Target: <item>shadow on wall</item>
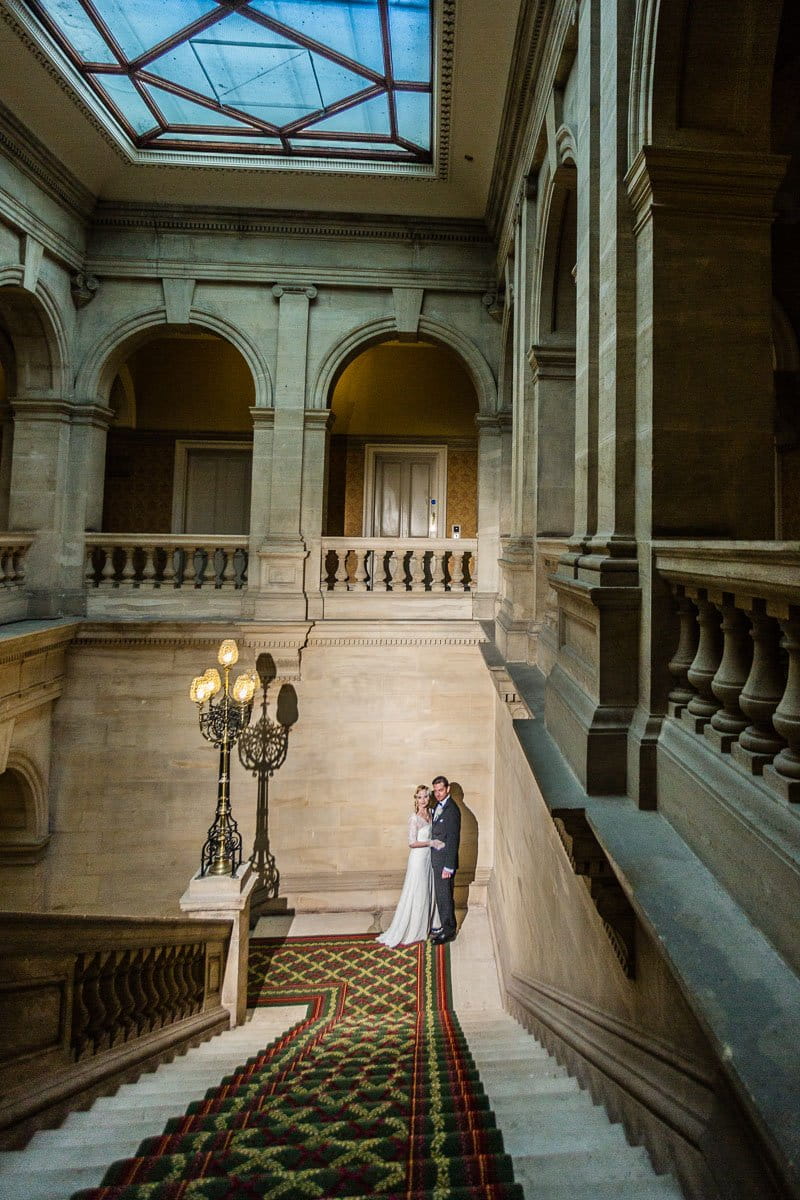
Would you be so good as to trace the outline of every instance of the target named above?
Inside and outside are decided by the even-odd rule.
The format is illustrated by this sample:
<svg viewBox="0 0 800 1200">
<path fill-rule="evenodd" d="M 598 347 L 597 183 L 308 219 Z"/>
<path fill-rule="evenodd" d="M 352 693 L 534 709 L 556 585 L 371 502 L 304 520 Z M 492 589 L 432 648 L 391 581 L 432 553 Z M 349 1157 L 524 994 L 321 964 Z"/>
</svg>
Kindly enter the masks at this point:
<svg viewBox="0 0 800 1200">
<path fill-rule="evenodd" d="M 475 880 L 478 851 L 478 823 L 475 815 L 465 802 L 464 790 L 458 782 L 450 782 L 450 794 L 458 805 L 462 817 L 459 853 L 459 866 L 456 887 L 456 908 L 467 909 L 469 886 Z"/>
</svg>

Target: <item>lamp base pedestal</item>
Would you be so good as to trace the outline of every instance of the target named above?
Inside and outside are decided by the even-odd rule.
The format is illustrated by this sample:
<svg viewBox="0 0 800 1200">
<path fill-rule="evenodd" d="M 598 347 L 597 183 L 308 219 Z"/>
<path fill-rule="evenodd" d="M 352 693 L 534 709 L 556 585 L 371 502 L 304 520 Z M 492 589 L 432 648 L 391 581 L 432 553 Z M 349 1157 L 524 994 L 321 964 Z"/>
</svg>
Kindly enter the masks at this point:
<svg viewBox="0 0 800 1200">
<path fill-rule="evenodd" d="M 180 900 L 180 909 L 191 918 L 200 920 L 225 919 L 231 922 L 231 940 L 223 980 L 221 996 L 222 1004 L 231 1013 L 231 1029 L 245 1020 L 247 1001 L 247 969 L 249 946 L 249 913 L 252 894 L 258 880 L 249 863 L 243 863 L 233 876 L 194 875 Z"/>
</svg>

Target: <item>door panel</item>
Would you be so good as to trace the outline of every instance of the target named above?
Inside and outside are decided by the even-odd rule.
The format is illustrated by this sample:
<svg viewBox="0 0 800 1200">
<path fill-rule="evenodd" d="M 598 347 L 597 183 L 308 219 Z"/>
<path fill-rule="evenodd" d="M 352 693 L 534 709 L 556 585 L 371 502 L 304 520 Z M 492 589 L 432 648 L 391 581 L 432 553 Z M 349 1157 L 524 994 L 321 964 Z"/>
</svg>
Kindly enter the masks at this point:
<svg viewBox="0 0 800 1200">
<path fill-rule="evenodd" d="M 242 535 L 249 532 L 249 523 L 252 458 L 249 450 L 199 450 L 189 451 L 187 458 L 185 533 Z"/>
<path fill-rule="evenodd" d="M 431 528 L 431 501 L 436 478 L 435 459 L 429 455 L 392 454 L 387 452 L 375 455 L 374 498 L 371 535 L 380 537 L 397 538 L 436 536 L 436 530 Z"/>
</svg>

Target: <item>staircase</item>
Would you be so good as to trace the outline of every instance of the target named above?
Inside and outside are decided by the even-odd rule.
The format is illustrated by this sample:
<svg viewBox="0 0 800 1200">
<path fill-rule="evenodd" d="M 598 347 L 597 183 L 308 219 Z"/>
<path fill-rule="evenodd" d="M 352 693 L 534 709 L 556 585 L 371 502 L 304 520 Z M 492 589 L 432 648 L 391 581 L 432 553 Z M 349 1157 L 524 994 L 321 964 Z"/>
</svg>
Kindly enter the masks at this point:
<svg viewBox="0 0 800 1200">
<path fill-rule="evenodd" d="M 111 1162 L 133 1155 L 143 1138 L 160 1133 L 169 1118 L 182 1114 L 191 1100 L 200 1098 L 224 1076 L 263 1048 L 306 1014 L 306 1005 L 254 1011 L 243 1025 L 223 1033 L 139 1078 L 136 1083 L 122 1085 L 113 1095 L 100 1097 L 89 1110 L 70 1114 L 60 1128 L 37 1132 L 23 1150 L 0 1153 L 0 1200 L 66 1200 L 78 1190 L 98 1186 Z"/>
<path fill-rule="evenodd" d="M 611 1124 L 602 1107 L 594 1106 L 589 1096 L 517 1022 L 499 1010 L 461 1015 L 460 1022 L 503 1136 L 505 1151 L 513 1158 L 515 1177 L 529 1200 L 679 1200 L 682 1194 L 672 1176 L 656 1176 L 644 1150 L 628 1146 L 621 1126 Z M 255 1011 L 245 1025 L 223 1034 L 94 1103 L 90 1110 L 71 1114 L 59 1129 L 37 1132 L 25 1150 L 0 1154 L 0 1200 L 65 1200 L 80 1189 L 98 1186 L 109 1163 L 133 1155 L 143 1138 L 159 1134 L 168 1119 L 183 1112 L 190 1101 L 201 1097 L 225 1075 L 282 1033 L 305 1013 L 305 1007 Z"/>
<path fill-rule="evenodd" d="M 672 1175 L 657 1176 L 644 1149 L 628 1145 L 621 1125 L 611 1123 L 603 1107 L 594 1105 L 589 1095 L 524 1028 L 500 1009 L 458 1017 L 504 1140 L 505 1151 L 513 1159 L 515 1180 L 523 1186 L 526 1200 L 629 1200 L 680 1200 L 682 1193 Z"/>
</svg>

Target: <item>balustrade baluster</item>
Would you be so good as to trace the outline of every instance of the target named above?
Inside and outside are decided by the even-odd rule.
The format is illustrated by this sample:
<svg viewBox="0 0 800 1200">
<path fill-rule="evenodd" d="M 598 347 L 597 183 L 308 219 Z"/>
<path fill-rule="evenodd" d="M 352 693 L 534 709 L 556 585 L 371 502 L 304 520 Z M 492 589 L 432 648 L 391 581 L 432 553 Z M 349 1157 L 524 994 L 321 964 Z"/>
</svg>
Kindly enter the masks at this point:
<svg viewBox="0 0 800 1200">
<path fill-rule="evenodd" d="M 800 803 L 800 616 L 793 616 L 779 620 L 783 634 L 781 645 L 788 654 L 788 670 L 785 690 L 772 718 L 773 724 L 778 733 L 789 744 L 776 755 L 771 765 L 764 768 L 764 779 L 787 800 L 793 803 Z"/>
<path fill-rule="evenodd" d="M 430 562 L 430 591 L 436 593 L 441 593 L 445 591 L 445 552 L 438 550 L 431 551 Z"/>
<path fill-rule="evenodd" d="M 232 590 L 234 583 L 234 550 L 219 550 L 222 557 L 222 568 L 219 578 L 219 586 L 227 590 Z"/>
<path fill-rule="evenodd" d="M 26 558 L 27 548 L 23 546 L 15 548 L 13 553 L 14 571 L 14 581 L 20 586 L 24 583 L 26 566 Z"/>
<path fill-rule="evenodd" d="M 87 1010 L 86 1038 L 92 1043 L 94 1053 L 98 1052 L 102 1045 L 106 1015 L 100 988 L 100 976 L 102 961 L 100 953 L 95 953 L 85 965 L 82 980 L 82 988 L 83 1000 Z"/>
<path fill-rule="evenodd" d="M 731 748 L 732 757 L 752 774 L 761 775 L 764 768 L 786 744 L 776 732 L 772 723 L 772 718 L 784 692 L 785 676 L 780 657 L 780 630 L 776 620 L 766 614 L 764 601 L 755 601 L 748 613 L 752 626 L 750 634 L 753 642 L 753 655 L 750 673 L 739 697 L 739 707 L 751 723 L 740 733 L 738 741 Z"/>
<path fill-rule="evenodd" d="M 86 973 L 92 955 L 79 955 L 76 961 L 73 977 L 73 995 L 71 1037 L 71 1049 L 76 1060 L 80 1059 L 89 1045 L 90 1039 L 89 1031 L 90 1021 L 90 1013 L 85 997 Z"/>
<path fill-rule="evenodd" d="M 120 1011 L 118 1017 L 118 1022 L 125 1040 L 134 1035 L 136 1030 L 135 1001 L 132 989 L 133 951 L 124 951 L 118 959 L 116 974 L 116 992 L 120 1005 Z"/>
<path fill-rule="evenodd" d="M 408 558 L 408 567 L 409 589 L 412 593 L 425 592 L 425 552 L 416 549 L 412 549 Z"/>
<path fill-rule="evenodd" d="M 157 574 L 156 561 L 157 548 L 153 546 L 142 546 L 143 561 L 141 579 L 142 584 L 150 588 L 154 586 L 154 582 Z"/>
<path fill-rule="evenodd" d="M 749 674 L 752 661 L 752 642 L 749 637 L 748 623 L 743 613 L 736 607 L 733 596 L 723 599 L 721 606 L 722 617 L 723 653 L 721 662 L 711 684 L 712 691 L 723 706 L 712 717 L 709 724 L 704 730 L 704 735 L 718 749 L 727 753 L 749 723 L 739 706 L 739 698 Z"/>
<path fill-rule="evenodd" d="M 354 567 L 349 585 L 349 590 L 356 592 L 367 592 L 370 579 L 369 562 L 369 553 L 362 550 L 352 550 L 354 563 Z"/>
<path fill-rule="evenodd" d="M 162 574 L 162 585 L 167 588 L 179 586 L 176 577 L 176 548 L 168 543 L 161 548 L 164 555 L 164 562 Z"/>
<path fill-rule="evenodd" d="M 96 549 L 93 545 L 86 548 L 86 568 L 85 579 L 87 588 L 93 588 L 97 587 L 99 582 L 98 573 L 95 564 L 95 557 Z"/>
<path fill-rule="evenodd" d="M 396 584 L 396 580 L 399 564 L 399 559 L 398 555 L 394 549 L 389 549 L 386 558 L 386 591 L 391 592 L 403 589 L 397 589 Z"/>
<path fill-rule="evenodd" d="M 197 945 L 191 961 L 191 991 L 193 1010 L 199 1012 L 202 1008 L 205 996 L 206 962 L 206 950 L 204 945 Z"/>
<path fill-rule="evenodd" d="M 160 1025 L 159 1012 L 159 994 L 156 984 L 155 976 L 157 964 L 158 949 L 150 948 L 143 952 L 141 979 L 141 983 L 146 999 L 146 1023 L 147 1031 L 152 1031 Z"/>
<path fill-rule="evenodd" d="M 177 948 L 173 965 L 173 971 L 176 989 L 176 1010 L 178 1018 L 182 1019 L 188 1015 L 190 1010 L 188 994 L 189 990 L 187 977 L 188 963 L 188 947 L 182 946 Z"/>
<path fill-rule="evenodd" d="M 5 547 L 0 552 L 0 567 L 2 570 L 2 586 L 6 588 L 11 587 L 14 581 L 15 574 L 14 569 L 14 551 L 12 547 Z"/>
<path fill-rule="evenodd" d="M 345 549 L 336 549 L 332 552 L 335 556 L 335 566 L 333 574 L 333 590 L 346 591 L 348 586 L 348 578 L 347 561 L 348 551 Z"/>
<path fill-rule="evenodd" d="M 459 549 L 452 551 L 449 561 L 448 569 L 450 578 L 449 589 L 451 593 L 460 593 L 464 591 L 464 552 Z"/>
<path fill-rule="evenodd" d="M 170 994 L 167 979 L 167 971 L 168 965 L 166 955 L 166 950 L 162 947 L 155 954 L 153 974 L 153 982 L 157 997 L 156 1011 L 159 1027 L 167 1023 L 167 1015 L 169 1008 Z"/>
<path fill-rule="evenodd" d="M 114 547 L 111 545 L 101 548 L 104 559 L 100 579 L 100 585 L 114 586 L 115 580 Z"/>
<path fill-rule="evenodd" d="M 123 563 L 120 581 L 120 585 L 132 586 L 135 578 L 134 547 L 121 547 L 120 552 L 123 558 Z"/>
<path fill-rule="evenodd" d="M 719 667 L 721 656 L 720 614 L 716 607 L 708 598 L 704 590 L 700 590 L 695 601 L 698 609 L 698 621 L 700 629 L 697 652 L 687 673 L 689 681 L 697 692 L 681 715 L 681 719 L 699 734 L 720 706 L 711 688 L 712 681 Z"/>
<path fill-rule="evenodd" d="M 182 548 L 182 559 L 181 586 L 189 588 L 195 586 L 196 563 L 195 562 L 195 549 L 188 547 Z"/>
<path fill-rule="evenodd" d="M 675 590 L 675 596 L 679 621 L 679 640 L 674 654 L 668 665 L 668 669 L 676 683 L 668 697 L 668 714 L 673 717 L 680 717 L 682 712 L 695 694 L 688 681 L 688 673 L 697 652 L 698 630 L 695 607 L 686 595 L 683 587 L 679 584 Z"/>
<path fill-rule="evenodd" d="M 100 969 L 99 982 L 99 989 L 105 1012 L 103 1023 L 103 1041 L 109 1048 L 116 1043 L 119 1032 L 119 1022 L 122 1006 L 117 991 L 117 954 L 113 950 L 105 955 Z"/>
</svg>

